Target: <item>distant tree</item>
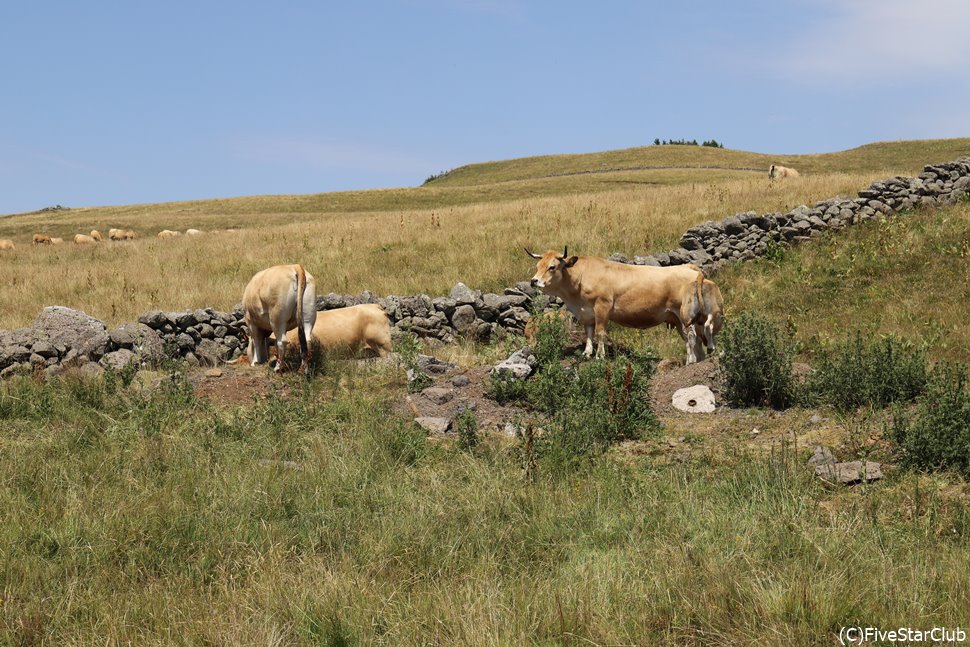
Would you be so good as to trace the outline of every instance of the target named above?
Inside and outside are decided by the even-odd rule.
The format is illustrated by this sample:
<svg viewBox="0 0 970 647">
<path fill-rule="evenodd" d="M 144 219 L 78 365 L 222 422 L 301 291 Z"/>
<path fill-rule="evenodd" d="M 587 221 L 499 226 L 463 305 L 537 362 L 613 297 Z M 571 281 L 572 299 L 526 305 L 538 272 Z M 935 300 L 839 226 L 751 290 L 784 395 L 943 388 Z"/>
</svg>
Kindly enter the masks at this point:
<svg viewBox="0 0 970 647">
<path fill-rule="evenodd" d="M 655 138 L 654 142 L 654 145 L 661 145 L 661 141 L 659 138 Z"/>
</svg>

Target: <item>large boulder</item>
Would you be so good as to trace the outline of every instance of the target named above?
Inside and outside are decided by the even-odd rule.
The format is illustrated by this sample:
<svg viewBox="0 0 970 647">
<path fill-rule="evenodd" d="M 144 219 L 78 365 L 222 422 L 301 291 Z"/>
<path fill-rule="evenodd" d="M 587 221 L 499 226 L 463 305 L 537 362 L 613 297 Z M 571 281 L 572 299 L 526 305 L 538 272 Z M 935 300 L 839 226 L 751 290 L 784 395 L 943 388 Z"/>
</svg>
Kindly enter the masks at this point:
<svg viewBox="0 0 970 647">
<path fill-rule="evenodd" d="M 111 343 L 105 324 L 81 311 L 61 306 L 49 306 L 42 310 L 32 326 L 35 337 L 44 340 L 54 347 L 75 348 L 80 353 L 93 360 L 98 360 L 109 350 Z"/>
</svg>

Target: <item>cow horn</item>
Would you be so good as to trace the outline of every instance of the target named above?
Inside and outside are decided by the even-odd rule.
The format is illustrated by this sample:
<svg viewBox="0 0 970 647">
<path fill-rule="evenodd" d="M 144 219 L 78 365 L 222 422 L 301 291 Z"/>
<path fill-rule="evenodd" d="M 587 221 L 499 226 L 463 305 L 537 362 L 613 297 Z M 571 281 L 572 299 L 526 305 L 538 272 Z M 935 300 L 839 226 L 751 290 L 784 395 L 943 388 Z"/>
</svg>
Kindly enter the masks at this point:
<svg viewBox="0 0 970 647">
<path fill-rule="evenodd" d="M 564 259 L 568 257 L 568 246 L 564 246 L 564 251 L 562 257 Z"/>
<path fill-rule="evenodd" d="M 540 255 L 532 253 L 531 251 L 526 248 L 523 248 L 528 255 L 535 259 L 543 258 Z"/>
</svg>

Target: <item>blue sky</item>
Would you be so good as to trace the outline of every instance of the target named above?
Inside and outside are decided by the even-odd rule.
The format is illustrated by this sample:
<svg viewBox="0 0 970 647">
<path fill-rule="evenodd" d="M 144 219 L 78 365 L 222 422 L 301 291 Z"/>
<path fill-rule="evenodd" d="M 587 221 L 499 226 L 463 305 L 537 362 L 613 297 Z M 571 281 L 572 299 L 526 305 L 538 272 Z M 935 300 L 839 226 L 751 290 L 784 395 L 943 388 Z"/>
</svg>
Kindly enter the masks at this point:
<svg viewBox="0 0 970 647">
<path fill-rule="evenodd" d="M 655 138 L 717 139 L 732 148 L 771 153 L 810 153 L 842 150 L 874 141 L 970 136 L 970 3 L 966 0 L 757 0 L 673 2 L 536 2 L 521 0 L 403 0 L 396 2 L 102 1 L 74 2 L 5 2 L 0 10 L 0 215 L 54 205 L 89 206 L 279 193 L 302 193 L 418 185 L 430 174 L 468 163 L 542 154 L 598 151 L 649 144 Z"/>
</svg>

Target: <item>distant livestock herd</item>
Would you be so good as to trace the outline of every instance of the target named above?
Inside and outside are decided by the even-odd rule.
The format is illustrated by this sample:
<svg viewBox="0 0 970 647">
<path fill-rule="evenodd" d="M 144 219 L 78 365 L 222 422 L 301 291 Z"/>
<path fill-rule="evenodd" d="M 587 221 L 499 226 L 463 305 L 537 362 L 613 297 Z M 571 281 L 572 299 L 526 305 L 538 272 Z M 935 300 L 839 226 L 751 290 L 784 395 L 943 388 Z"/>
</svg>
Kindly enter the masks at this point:
<svg viewBox="0 0 970 647">
<path fill-rule="evenodd" d="M 103 235 L 97 230 L 93 230 L 88 234 L 76 234 L 71 241 L 76 245 L 85 245 L 96 244 L 104 241 Z M 112 241 L 121 241 L 134 240 L 140 236 L 132 230 L 113 228 L 108 231 L 108 239 Z M 59 245 L 65 242 L 63 238 L 50 236 L 46 234 L 37 233 L 32 236 L 31 244 L 36 245 Z M 182 236 L 182 232 L 165 229 L 156 234 L 158 238 L 168 238 Z M 0 250 L 16 250 L 16 245 L 12 239 L 0 239 Z M 203 230 L 191 228 L 185 231 L 184 235 L 190 236 L 203 234 Z"/>
</svg>

